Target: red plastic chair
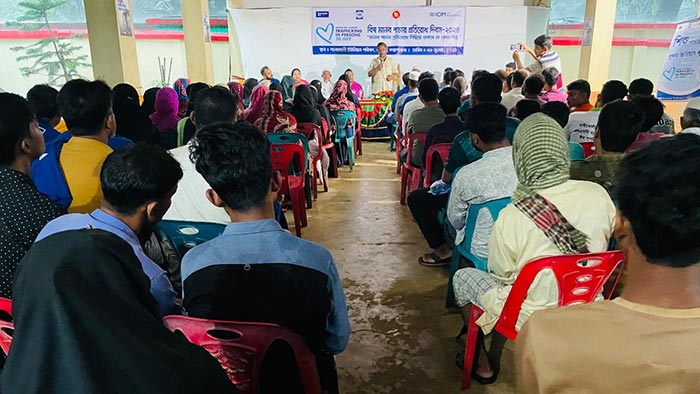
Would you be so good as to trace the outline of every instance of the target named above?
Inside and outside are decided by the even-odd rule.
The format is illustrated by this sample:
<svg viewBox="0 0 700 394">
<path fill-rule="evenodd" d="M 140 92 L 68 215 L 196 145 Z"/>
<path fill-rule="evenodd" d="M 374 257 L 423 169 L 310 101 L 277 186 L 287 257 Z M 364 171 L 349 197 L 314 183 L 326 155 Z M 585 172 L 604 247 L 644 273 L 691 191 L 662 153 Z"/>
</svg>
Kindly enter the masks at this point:
<svg viewBox="0 0 700 394">
<path fill-rule="evenodd" d="M 304 148 L 297 144 L 272 144 L 270 150 L 272 161 L 273 170 L 279 171 L 282 176 L 282 184 L 280 193 L 289 195 L 292 203 L 296 235 L 301 238 L 301 227 L 307 227 L 305 184 L 305 157 Z M 290 165 L 293 165 L 294 171 L 290 171 Z"/>
<path fill-rule="evenodd" d="M 303 338 L 297 334 L 287 329 L 274 324 L 224 321 L 201 319 L 174 315 L 164 317 L 163 322 L 167 328 L 176 333 L 181 333 L 192 343 L 202 347 L 215 357 L 226 372 L 229 378 L 242 394 L 258 392 L 260 368 L 268 348 L 276 341 L 281 340 L 288 343 L 293 349 L 306 394 L 321 394 L 321 389 L 315 359 Z"/>
<path fill-rule="evenodd" d="M 624 254 L 620 251 L 544 257 L 527 263 L 518 275 L 511 289 L 494 330 L 502 337 L 494 335 L 489 353 L 489 360 L 497 373 L 500 362 L 500 356 L 506 339 L 514 340 L 517 336 L 516 324 L 524 301 L 531 285 L 535 278 L 541 271 L 550 270 L 554 273 L 559 291 L 558 306 L 565 306 L 592 302 L 602 291 L 606 281 L 613 273 L 615 268 L 624 264 Z M 462 391 L 470 386 L 474 355 L 477 343 L 477 337 L 480 329 L 476 322 L 479 317 L 485 312 L 478 307 L 472 304 L 467 333 L 464 362 L 461 385 Z M 612 287 L 605 295 L 606 300 L 611 296 L 621 276 L 622 269 L 620 269 Z"/>
<path fill-rule="evenodd" d="M 430 179 L 430 172 L 432 168 L 432 162 L 434 154 L 438 153 L 442 163 L 443 163 L 443 167 L 447 160 L 449 153 L 451 145 L 450 143 L 440 143 L 431 145 L 426 154 L 426 162 L 424 163 L 424 167 L 426 170 L 426 176 L 423 184 L 425 188 L 430 188 L 431 184 Z"/>
<path fill-rule="evenodd" d="M 0 347 L 6 356 L 9 354 L 9 351 L 12 340 L 12 335 L 14 331 L 14 326 L 12 322 L 6 320 L 0 319 Z M 11 319 L 12 315 L 12 301 L 9 299 L 0 297 L 0 311 L 5 312 Z"/>
<path fill-rule="evenodd" d="M 418 188 L 420 184 L 421 168 L 415 167 L 411 164 L 411 160 L 413 147 L 413 141 L 417 141 L 424 147 L 427 132 L 414 132 L 408 139 L 407 147 L 408 151 L 405 164 L 403 163 L 401 174 L 401 186 L 400 203 L 405 206 L 407 193 Z M 409 181 L 409 176 L 410 178 L 410 184 Z"/>
<path fill-rule="evenodd" d="M 587 158 L 595 154 L 595 147 L 593 142 L 580 142 L 579 145 L 581 145 L 584 151 L 584 157 Z"/>
<path fill-rule="evenodd" d="M 396 134 L 397 132 L 396 142 L 396 146 L 395 153 L 397 165 L 396 169 L 396 173 L 399 174 L 401 173 L 401 169 L 400 154 L 403 148 L 403 142 L 400 136 L 401 129 L 400 124 L 401 126 L 402 118 L 401 113 L 397 113 L 397 127 Z"/>
<path fill-rule="evenodd" d="M 318 179 L 322 179 L 324 191 L 328 192 L 327 180 L 323 178 L 323 173 L 319 174 L 316 164 L 322 161 L 323 151 L 320 145 L 322 136 L 322 131 L 321 127 L 313 123 L 297 123 L 297 132 L 303 134 L 309 142 L 314 135 L 319 143 L 319 150 L 317 156 L 313 158 L 311 165 L 312 165 L 312 190 L 314 199 L 317 199 L 318 193 Z"/>
<path fill-rule="evenodd" d="M 330 165 L 333 169 L 333 177 L 338 178 L 338 174 L 337 155 L 334 143 L 329 136 L 330 128 L 325 118 L 322 119 L 323 143 L 322 149 L 326 150 L 330 150 L 329 157 L 330 155 Z M 327 191 L 327 185 L 324 184 L 324 191 Z"/>
</svg>

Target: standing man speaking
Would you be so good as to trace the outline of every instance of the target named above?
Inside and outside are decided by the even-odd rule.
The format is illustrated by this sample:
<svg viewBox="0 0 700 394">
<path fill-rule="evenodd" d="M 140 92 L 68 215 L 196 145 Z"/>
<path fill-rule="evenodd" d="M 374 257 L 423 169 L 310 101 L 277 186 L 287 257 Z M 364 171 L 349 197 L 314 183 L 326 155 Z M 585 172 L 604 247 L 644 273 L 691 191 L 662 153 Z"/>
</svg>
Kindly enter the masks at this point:
<svg viewBox="0 0 700 394">
<path fill-rule="evenodd" d="M 373 59 L 372 60 L 369 66 L 368 76 L 372 79 L 371 92 L 374 94 L 381 91 L 392 90 L 393 81 L 398 79 L 398 75 L 397 66 L 393 59 L 387 57 L 388 47 L 384 42 L 377 43 L 377 49 L 379 56 Z"/>
</svg>

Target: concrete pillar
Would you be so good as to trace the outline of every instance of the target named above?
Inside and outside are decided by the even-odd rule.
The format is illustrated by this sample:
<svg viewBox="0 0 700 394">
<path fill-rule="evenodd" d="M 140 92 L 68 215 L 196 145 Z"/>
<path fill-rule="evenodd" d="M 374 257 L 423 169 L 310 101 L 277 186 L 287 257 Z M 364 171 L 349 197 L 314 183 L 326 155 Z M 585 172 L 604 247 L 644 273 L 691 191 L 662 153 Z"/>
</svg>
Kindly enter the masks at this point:
<svg viewBox="0 0 700 394">
<path fill-rule="evenodd" d="M 140 92 L 141 86 L 133 24 L 133 15 L 130 0 L 84 0 L 93 72 L 95 78 L 103 80 L 111 86 L 124 82 L 131 84 Z"/>
<path fill-rule="evenodd" d="M 245 77 L 245 73 L 242 60 L 239 40 L 234 26 L 233 25 L 231 16 L 229 14 L 228 19 L 229 43 L 230 55 L 231 74 L 236 76 Z M 240 9 L 244 8 L 244 0 L 227 0 L 227 9 Z"/>
<path fill-rule="evenodd" d="M 205 82 L 210 84 L 214 84 L 213 63 L 211 49 L 211 35 L 210 28 L 208 0 L 187 0 L 181 2 L 186 57 L 187 73 L 187 77 L 193 82 Z"/>
<path fill-rule="evenodd" d="M 617 0 L 587 0 L 584 24 L 584 40 L 582 48 L 579 69 L 579 77 L 588 80 L 591 86 L 592 90 L 599 91 L 608 78 L 608 73 L 610 61 L 616 6 Z M 587 39 L 587 34 L 589 34 L 589 39 Z M 587 33 L 588 28 L 591 32 Z"/>
</svg>

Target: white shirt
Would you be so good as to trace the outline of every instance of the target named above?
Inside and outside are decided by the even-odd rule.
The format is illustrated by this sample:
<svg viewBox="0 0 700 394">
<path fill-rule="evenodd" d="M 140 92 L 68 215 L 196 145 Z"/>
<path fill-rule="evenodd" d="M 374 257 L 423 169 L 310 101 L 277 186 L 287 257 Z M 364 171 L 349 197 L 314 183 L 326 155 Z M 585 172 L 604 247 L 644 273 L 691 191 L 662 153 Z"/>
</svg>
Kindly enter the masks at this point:
<svg viewBox="0 0 700 394">
<path fill-rule="evenodd" d="M 411 113 L 418 109 L 424 108 L 424 105 L 420 98 L 416 98 L 405 105 L 404 108 L 402 120 L 403 125 L 401 129 L 405 131 L 408 130 L 408 125 Z"/>
<path fill-rule="evenodd" d="M 163 219 L 218 223 L 227 224 L 231 222 L 230 218 L 223 208 L 214 206 L 206 197 L 205 192 L 211 188 L 204 178 L 196 171 L 195 166 L 189 158 L 189 147 L 189 143 L 181 147 L 169 150 L 173 157 L 180 163 L 183 173 L 183 177 L 179 183 L 178 188 L 172 199 L 172 205 L 165 215 Z"/>
<path fill-rule="evenodd" d="M 675 122 L 673 118 L 664 112 L 662 117 L 657 124 L 652 127 L 649 131 L 649 133 L 654 133 L 675 134 Z"/>
<path fill-rule="evenodd" d="M 327 99 L 329 98 L 332 92 L 334 87 L 334 83 L 331 81 L 326 81 L 324 80 L 320 82 L 322 86 L 321 93 L 324 98 Z"/>
<path fill-rule="evenodd" d="M 593 142 L 600 112 L 596 110 L 581 112 L 574 112 L 570 114 L 569 120 L 565 128 L 567 140 L 574 143 L 587 142 Z"/>
<path fill-rule="evenodd" d="M 686 134 L 694 134 L 700 136 L 700 127 L 688 127 L 690 128 L 683 129 L 681 132 L 681 133 Z"/>
<path fill-rule="evenodd" d="M 505 106 L 508 112 L 516 105 L 518 101 L 524 99 L 524 95 L 521 92 L 522 87 L 513 88 L 502 96 L 501 104 Z"/>
<path fill-rule="evenodd" d="M 387 81 L 386 78 L 393 74 L 397 73 L 397 66 L 393 59 L 387 56 L 384 61 L 383 69 L 378 70 L 376 74 L 372 78 L 372 83 L 371 88 L 373 94 L 379 92 L 388 90 L 392 90 L 393 81 Z M 381 60 L 378 56 L 371 61 L 369 66 L 370 70 L 374 68 L 380 64 Z"/>
</svg>

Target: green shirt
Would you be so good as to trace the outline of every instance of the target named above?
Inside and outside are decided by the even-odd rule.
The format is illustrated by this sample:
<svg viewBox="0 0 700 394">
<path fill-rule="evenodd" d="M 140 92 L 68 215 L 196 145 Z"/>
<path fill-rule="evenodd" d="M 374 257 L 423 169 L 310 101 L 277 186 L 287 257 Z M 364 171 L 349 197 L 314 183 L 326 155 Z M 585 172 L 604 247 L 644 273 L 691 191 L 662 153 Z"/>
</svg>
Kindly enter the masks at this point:
<svg viewBox="0 0 700 394">
<path fill-rule="evenodd" d="M 616 154 L 612 155 L 594 155 L 583 161 L 572 163 L 570 170 L 570 178 L 573 180 L 581 180 L 594 182 L 604 187 L 610 196 L 612 196 L 616 175 L 621 162 L 624 156 L 623 154 Z"/>
</svg>

